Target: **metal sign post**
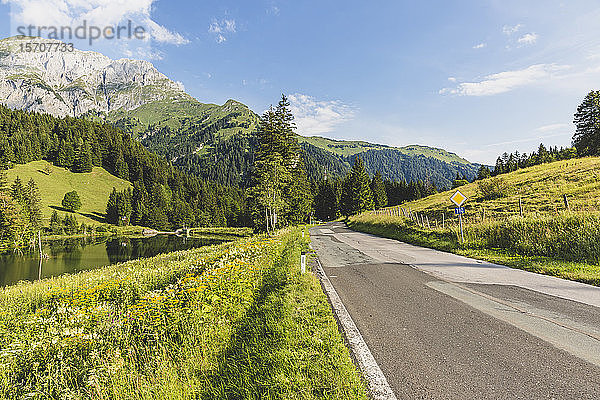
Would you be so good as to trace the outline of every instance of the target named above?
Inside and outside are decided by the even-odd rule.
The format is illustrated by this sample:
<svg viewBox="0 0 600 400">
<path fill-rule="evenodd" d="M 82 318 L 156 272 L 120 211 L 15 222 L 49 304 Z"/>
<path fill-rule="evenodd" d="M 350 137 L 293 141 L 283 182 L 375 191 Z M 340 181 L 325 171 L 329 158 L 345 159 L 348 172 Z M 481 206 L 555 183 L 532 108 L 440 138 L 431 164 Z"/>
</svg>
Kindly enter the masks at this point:
<svg viewBox="0 0 600 400">
<path fill-rule="evenodd" d="M 458 215 L 459 217 L 459 221 L 461 237 L 461 243 L 464 243 L 463 223 L 462 222 L 462 214 L 459 213 Z"/>
<path fill-rule="evenodd" d="M 455 214 L 457 214 L 459 219 L 460 232 L 461 236 L 461 243 L 464 243 L 464 236 L 463 227 L 462 216 L 465 212 L 465 208 L 461 206 L 467 201 L 467 197 L 458 190 L 449 198 L 457 206 L 455 209 Z"/>
</svg>

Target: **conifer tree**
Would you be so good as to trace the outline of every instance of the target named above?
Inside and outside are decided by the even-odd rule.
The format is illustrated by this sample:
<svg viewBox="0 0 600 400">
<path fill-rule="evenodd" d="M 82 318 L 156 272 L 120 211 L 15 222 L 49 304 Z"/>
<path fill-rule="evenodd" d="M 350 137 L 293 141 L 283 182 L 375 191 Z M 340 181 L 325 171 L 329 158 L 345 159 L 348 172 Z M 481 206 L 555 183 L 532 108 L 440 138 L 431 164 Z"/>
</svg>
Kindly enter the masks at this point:
<svg viewBox="0 0 600 400">
<path fill-rule="evenodd" d="M 24 186 L 19 176 L 17 176 L 11 187 L 10 195 L 14 201 L 23 206 L 24 204 L 26 195 Z"/>
<path fill-rule="evenodd" d="M 388 200 L 386 192 L 385 187 L 381 173 L 378 170 L 373 177 L 371 183 L 371 189 L 373 196 L 374 204 L 377 209 L 387 206 Z"/>
<path fill-rule="evenodd" d="M 9 195 L 10 191 L 10 188 L 8 179 L 7 170 L 0 168 L 0 193 L 3 194 Z"/>
<path fill-rule="evenodd" d="M 105 218 L 107 223 L 113 224 L 117 224 L 119 217 L 118 213 L 117 194 L 117 190 L 113 186 L 113 189 L 109 196 L 106 208 L 106 214 Z"/>
<path fill-rule="evenodd" d="M 276 108 L 272 107 L 261 116 L 257 137 L 258 144 L 256 153 L 255 168 L 253 176 L 254 184 L 250 192 L 252 207 L 253 219 L 256 226 L 266 230 L 270 230 L 289 224 L 296 224 L 302 222 L 311 209 L 311 201 L 310 186 L 307 179 L 304 165 L 300 156 L 300 150 L 294 132 L 295 127 L 287 98 L 283 96 Z"/>
<path fill-rule="evenodd" d="M 371 190 L 369 177 L 366 171 L 364 163 L 361 157 L 356 157 L 352 170 L 354 188 L 352 197 L 353 201 L 353 213 L 361 213 L 373 209 L 374 207 L 373 195 Z"/>
<path fill-rule="evenodd" d="M 57 211 L 55 210 L 54 210 L 51 216 L 50 221 L 50 226 L 49 226 L 51 234 L 59 235 L 63 233 L 63 222 L 59 216 Z"/>
<path fill-rule="evenodd" d="M 600 91 L 590 91 L 586 96 L 583 101 L 578 107 L 573 121 L 576 126 L 576 131 L 573 137 L 573 143 L 576 148 L 579 155 L 584 156 L 595 155 L 600 154 Z"/>
<path fill-rule="evenodd" d="M 484 165 L 481 165 L 478 171 L 477 178 L 477 180 L 480 180 L 488 178 L 491 176 L 491 173 L 488 167 Z"/>
<path fill-rule="evenodd" d="M 315 205 L 315 213 L 317 218 L 321 220 L 328 221 L 337 218 L 337 214 L 339 208 L 337 196 L 334 184 L 328 181 L 324 181 L 319 187 L 314 201 Z"/>
<path fill-rule="evenodd" d="M 11 197 L 5 193 L 0 193 L 0 241 L 10 243 L 11 245 L 16 246 L 20 244 L 25 228 L 24 224 L 20 216 L 17 205 Z"/>
<path fill-rule="evenodd" d="M 93 168 L 92 160 L 92 156 L 91 149 L 90 145 L 86 141 L 80 148 L 78 152 L 77 158 L 74 165 L 74 172 L 81 173 L 87 173 L 92 172 L 92 166 Z"/>
<path fill-rule="evenodd" d="M 29 223 L 32 228 L 37 229 L 42 226 L 41 196 L 40 191 L 32 177 L 28 182 L 26 186 L 25 191 L 26 195 L 25 202 L 27 213 Z"/>
</svg>

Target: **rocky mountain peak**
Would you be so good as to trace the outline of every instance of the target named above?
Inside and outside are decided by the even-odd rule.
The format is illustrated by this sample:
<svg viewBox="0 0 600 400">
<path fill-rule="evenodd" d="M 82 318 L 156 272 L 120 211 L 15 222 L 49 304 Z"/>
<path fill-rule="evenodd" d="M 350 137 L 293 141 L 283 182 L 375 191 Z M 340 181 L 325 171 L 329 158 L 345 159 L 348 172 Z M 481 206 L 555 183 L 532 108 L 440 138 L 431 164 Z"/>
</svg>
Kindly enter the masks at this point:
<svg viewBox="0 0 600 400">
<path fill-rule="evenodd" d="M 57 116 L 79 116 L 90 111 L 109 113 L 118 110 L 130 111 L 144 104 L 165 99 L 184 98 L 189 97 L 178 84 L 170 80 L 147 61 L 125 59 L 113 60 L 97 52 L 77 50 L 67 51 L 23 51 L 21 47 L 28 43 L 32 46 L 42 43 L 48 46 L 63 46 L 62 42 L 56 40 L 28 37 L 14 37 L 0 40 L 0 102 L 8 107 L 48 113 Z"/>
</svg>

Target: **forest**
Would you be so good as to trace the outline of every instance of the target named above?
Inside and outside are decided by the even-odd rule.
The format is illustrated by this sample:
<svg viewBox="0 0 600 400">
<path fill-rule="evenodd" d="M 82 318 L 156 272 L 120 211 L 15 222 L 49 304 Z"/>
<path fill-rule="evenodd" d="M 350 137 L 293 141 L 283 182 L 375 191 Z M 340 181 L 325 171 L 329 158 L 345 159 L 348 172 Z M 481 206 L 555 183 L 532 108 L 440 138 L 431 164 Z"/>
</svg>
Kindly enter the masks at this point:
<svg viewBox="0 0 600 400">
<path fill-rule="evenodd" d="M 6 170 L 14 165 L 43 160 L 76 173 L 89 173 L 94 166 L 102 167 L 112 174 L 132 183 L 132 188 L 121 192 L 113 189 L 106 208 L 106 222 L 116 225 L 138 225 L 163 230 L 172 230 L 186 226 L 250 226 L 263 230 L 304 222 L 313 214 L 322 219 L 330 219 L 425 196 L 438 190 L 430 178 L 435 167 L 428 164 L 435 161 L 424 157 L 413 161 L 421 164 L 410 177 L 426 177 L 407 181 L 402 174 L 398 179 L 383 179 L 379 172 L 370 177 L 365 165 L 385 167 L 392 160 L 390 155 L 365 152 L 365 158 L 354 156 L 342 158 L 310 145 L 299 145 L 289 104 L 284 96 L 278 105 L 261 116 L 258 131 L 251 135 L 235 135 L 225 141 L 215 141 L 209 150 L 213 157 L 203 157 L 201 162 L 190 162 L 190 156 L 171 160 L 165 154 L 157 155 L 143 145 L 152 139 L 158 147 L 162 136 L 171 134 L 168 127 L 157 129 L 151 137 L 139 141 L 115 125 L 70 117 L 56 118 L 48 115 L 9 109 L 0 105 L 0 168 Z M 41 221 L 28 224 L 27 233 L 17 240 L 15 232 L 7 227 L 16 225 L 13 215 L 21 215 L 24 222 L 30 217 L 23 199 L 28 197 L 12 198 L 7 190 L 0 214 L 4 222 L 3 239 L 24 242 L 43 225 Z M 73 218 L 59 220 L 53 217 L 50 231 L 83 232 L 87 229 L 77 228 Z M 208 141 L 214 133 L 210 129 L 202 131 Z M 27 187 L 39 197 L 32 180 Z M 189 129 L 198 128 L 190 123 Z"/>
<path fill-rule="evenodd" d="M 127 223 L 165 230 L 183 226 L 238 226 L 247 225 L 244 192 L 236 187 L 226 186 L 182 172 L 165 159 L 147 150 L 141 143 L 119 129 L 108 124 L 68 117 L 58 119 L 48 115 L 15 110 L 0 106 L 0 167 L 6 169 L 15 164 L 22 164 L 38 160 L 46 160 L 58 167 L 66 168 L 78 173 L 89 172 L 93 166 L 101 166 L 112 174 L 132 183 L 131 206 L 124 216 Z"/>
</svg>

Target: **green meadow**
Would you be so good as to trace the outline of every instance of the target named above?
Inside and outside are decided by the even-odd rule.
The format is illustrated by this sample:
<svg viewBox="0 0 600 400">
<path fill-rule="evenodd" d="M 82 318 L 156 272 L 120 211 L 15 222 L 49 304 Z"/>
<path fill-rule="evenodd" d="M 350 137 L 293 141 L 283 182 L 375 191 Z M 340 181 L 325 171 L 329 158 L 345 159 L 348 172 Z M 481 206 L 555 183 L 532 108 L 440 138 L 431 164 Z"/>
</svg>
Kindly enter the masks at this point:
<svg viewBox="0 0 600 400">
<path fill-rule="evenodd" d="M 66 213 L 61 205 L 64 194 L 75 189 L 81 198 L 82 206 L 75 215 L 78 220 L 87 224 L 97 224 L 103 222 L 107 201 L 113 187 L 120 191 L 132 186 L 130 183 L 112 175 L 102 168 L 96 167 L 89 173 L 74 173 L 64 168 L 56 167 L 46 161 L 35 161 L 26 164 L 16 165 L 7 172 L 9 183 L 13 182 L 17 176 L 25 183 L 32 178 L 39 187 L 41 195 L 44 224 L 48 225 L 50 217 L 54 210 L 58 210 L 60 215 Z"/>
<path fill-rule="evenodd" d="M 444 192 L 403 204 L 399 207 L 358 215 L 349 219 L 349 225 L 355 229 L 411 243 L 536 272 L 600 286 L 600 158 L 583 158 L 539 165 L 463 186 L 458 189 L 468 197 L 464 221 L 464 243 L 461 238 L 458 219 L 453 212 L 454 206 L 449 199 L 454 190 Z M 490 194 L 484 190 L 491 181 L 497 189 Z M 568 205 L 563 201 L 566 194 Z"/>
<path fill-rule="evenodd" d="M 297 228 L 282 231 L 271 237 L 263 235 L 240 239 L 230 243 L 162 255 L 62 277 L 8 287 L 0 291 L 0 398 L 140 399 L 367 399 L 366 388 L 345 346 L 318 280 L 311 274 L 299 275 L 299 252 L 307 248 L 308 239 Z"/>
</svg>

